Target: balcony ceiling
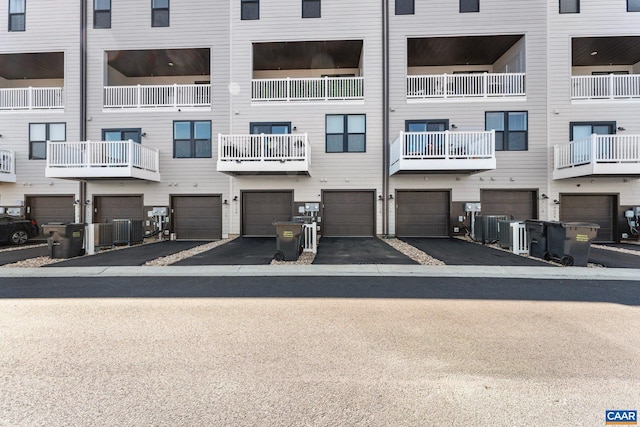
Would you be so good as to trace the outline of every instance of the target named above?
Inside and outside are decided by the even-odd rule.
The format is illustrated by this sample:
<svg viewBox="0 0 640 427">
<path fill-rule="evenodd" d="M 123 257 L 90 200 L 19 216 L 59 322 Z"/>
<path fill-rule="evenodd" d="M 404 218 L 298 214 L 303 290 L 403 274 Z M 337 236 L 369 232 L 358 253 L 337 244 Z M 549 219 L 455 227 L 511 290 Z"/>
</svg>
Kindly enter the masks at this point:
<svg viewBox="0 0 640 427">
<path fill-rule="evenodd" d="M 408 67 L 425 66 L 464 65 L 481 65 L 492 64 L 499 58 L 520 39 L 523 35 L 497 35 L 493 36 L 444 37 L 419 38 L 408 39 Z"/>
<path fill-rule="evenodd" d="M 594 37 L 572 38 L 572 66 L 597 66 L 618 65 L 631 65 L 640 62 L 640 36 L 629 36 L 625 37 Z M 592 56 L 592 52 L 598 53 Z"/>
<path fill-rule="evenodd" d="M 363 44 L 362 40 L 342 40 L 336 41 L 287 42 L 259 43 L 253 43 L 253 70 L 304 69 L 325 69 L 348 68 L 359 68 Z"/>
<path fill-rule="evenodd" d="M 27 53 L 5 54 L 0 55 L 0 77 L 11 80 L 20 79 L 64 79 L 64 52 L 47 52 L 45 53 Z"/>
<path fill-rule="evenodd" d="M 107 52 L 108 64 L 126 77 L 170 76 L 197 75 L 210 76 L 210 49 L 200 48 L 198 49 L 169 49 L 147 50 L 134 50 L 112 51 Z"/>
</svg>

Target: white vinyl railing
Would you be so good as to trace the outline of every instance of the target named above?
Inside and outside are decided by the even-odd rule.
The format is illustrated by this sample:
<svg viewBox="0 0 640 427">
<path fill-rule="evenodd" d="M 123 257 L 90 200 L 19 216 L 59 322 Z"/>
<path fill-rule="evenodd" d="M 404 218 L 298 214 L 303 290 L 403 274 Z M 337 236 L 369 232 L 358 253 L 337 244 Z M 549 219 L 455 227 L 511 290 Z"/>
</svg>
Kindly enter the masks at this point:
<svg viewBox="0 0 640 427">
<path fill-rule="evenodd" d="M 45 109 L 64 109 L 64 88 L 60 87 L 27 87 L 25 88 L 0 88 L 0 110 L 22 110 Z"/>
<path fill-rule="evenodd" d="M 252 80 L 252 101 L 256 102 L 265 101 L 281 101 L 285 102 L 296 101 L 323 101 L 346 100 L 360 100 L 364 99 L 364 77 L 332 77 L 310 78 L 286 78 L 272 79 L 256 79 Z"/>
<path fill-rule="evenodd" d="M 508 248 L 516 255 L 525 254 L 529 253 L 527 230 L 526 232 L 526 224 L 523 222 L 515 222 L 510 224 L 511 241 L 512 245 Z"/>
<path fill-rule="evenodd" d="M 0 173 L 5 174 L 15 174 L 15 153 L 11 150 L 0 149 Z"/>
<path fill-rule="evenodd" d="M 308 136 L 305 132 L 304 134 L 267 134 L 245 135 L 218 135 L 219 161 L 235 161 L 239 162 L 246 161 L 309 161 L 310 153 L 308 140 Z"/>
<path fill-rule="evenodd" d="M 572 91 L 571 95 L 572 99 L 577 100 L 614 99 L 627 99 L 640 98 L 640 74 L 626 75 L 620 75 L 610 74 L 608 75 L 582 76 L 572 76 Z"/>
<path fill-rule="evenodd" d="M 486 98 L 499 97 L 526 97 L 525 86 L 525 73 L 478 73 L 474 74 L 450 74 L 428 75 L 413 75 L 407 76 L 407 99 L 448 98 L 475 98 L 482 97 Z"/>
<path fill-rule="evenodd" d="M 554 146 L 554 163 L 556 169 L 562 169 L 590 163 L 636 163 L 640 162 L 640 135 L 602 135 L 592 134 L 591 136 L 565 144 Z"/>
<path fill-rule="evenodd" d="M 73 142 L 47 142 L 47 168 L 60 168 L 123 167 L 130 167 L 155 172 L 159 172 L 159 150 L 144 146 L 131 140 L 126 141 L 96 141 Z"/>
<path fill-rule="evenodd" d="M 104 108 L 152 108 L 171 107 L 175 108 L 184 107 L 210 107 L 211 103 L 210 95 L 211 93 L 211 85 L 199 84 L 175 84 L 171 85 L 147 85 L 125 86 L 104 86 Z"/>
<path fill-rule="evenodd" d="M 314 222 L 310 224 L 303 224 L 303 252 L 310 252 L 316 255 L 317 251 L 317 223 Z"/>
<path fill-rule="evenodd" d="M 453 131 L 431 132 L 403 132 L 391 143 L 391 164 L 403 159 L 483 159 L 495 157 L 495 131 Z"/>
</svg>

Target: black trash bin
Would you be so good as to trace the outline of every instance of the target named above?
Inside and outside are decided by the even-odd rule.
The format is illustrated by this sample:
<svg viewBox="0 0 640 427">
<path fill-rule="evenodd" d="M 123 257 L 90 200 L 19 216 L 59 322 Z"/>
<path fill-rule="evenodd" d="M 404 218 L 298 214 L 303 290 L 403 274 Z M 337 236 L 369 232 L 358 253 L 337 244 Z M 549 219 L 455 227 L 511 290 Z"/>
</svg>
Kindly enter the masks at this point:
<svg viewBox="0 0 640 427">
<path fill-rule="evenodd" d="M 79 223 L 74 223 L 70 224 L 45 224 L 42 226 L 44 234 L 49 237 L 47 239 L 49 250 L 49 256 L 53 259 L 65 259 L 84 255 L 84 236 L 85 224 Z"/>
<path fill-rule="evenodd" d="M 529 255 L 538 258 L 545 259 L 548 257 L 547 252 L 547 222 L 538 220 L 525 220 L 525 226 L 527 233 L 527 238 L 529 250 Z"/>
<path fill-rule="evenodd" d="M 303 223 L 298 221 L 278 221 L 274 223 L 276 230 L 276 251 L 273 258 L 279 261 L 293 261 L 297 260 L 302 250 L 301 239 Z"/>
<path fill-rule="evenodd" d="M 591 223 L 577 222 L 560 222 L 555 221 L 547 223 L 547 244 L 548 258 L 552 260 L 557 261 L 566 266 L 587 266 L 590 247 L 592 242 L 596 237 L 599 225 Z"/>
</svg>

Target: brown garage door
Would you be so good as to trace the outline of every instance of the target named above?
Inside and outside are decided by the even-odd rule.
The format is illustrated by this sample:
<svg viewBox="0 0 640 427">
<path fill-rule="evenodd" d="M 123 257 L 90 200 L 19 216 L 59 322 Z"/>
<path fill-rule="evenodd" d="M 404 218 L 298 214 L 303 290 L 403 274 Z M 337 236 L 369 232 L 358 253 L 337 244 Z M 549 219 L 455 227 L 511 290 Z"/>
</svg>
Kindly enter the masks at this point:
<svg viewBox="0 0 640 427">
<path fill-rule="evenodd" d="M 216 240 L 222 238 L 222 205 L 220 196 L 173 196 L 171 200 L 173 228 L 177 239 L 184 240 Z"/>
<path fill-rule="evenodd" d="M 94 206 L 93 223 L 104 223 L 112 221 L 114 219 L 145 219 L 143 212 L 143 200 L 142 196 L 94 196 Z"/>
<path fill-rule="evenodd" d="M 281 192 L 242 192 L 242 234 L 245 236 L 266 237 L 275 236 L 275 228 L 273 224 L 274 221 L 285 221 L 291 219 L 293 208 L 293 192 L 289 191 Z"/>
<path fill-rule="evenodd" d="M 614 223 L 616 216 L 617 197 L 613 195 L 560 195 L 560 220 L 569 222 L 573 221 L 593 223 L 600 225 L 597 236 L 595 240 L 601 242 L 612 242 L 615 240 L 614 235 Z"/>
<path fill-rule="evenodd" d="M 26 196 L 27 217 L 31 219 L 35 219 L 39 225 L 58 222 L 65 223 L 75 223 L 75 218 L 74 196 Z"/>
<path fill-rule="evenodd" d="M 443 237 L 449 235 L 450 199 L 448 191 L 397 191 L 396 196 L 396 235 L 404 237 Z"/>
<path fill-rule="evenodd" d="M 323 235 L 336 237 L 343 236 L 355 237 L 358 236 L 375 236 L 375 222 L 374 218 L 375 212 L 374 191 L 325 191 L 322 193 L 323 203 L 323 214 L 322 219 Z"/>
<path fill-rule="evenodd" d="M 536 192 L 527 190 L 481 190 L 481 205 L 482 215 L 505 215 L 510 219 L 520 220 L 533 219 L 537 218 Z"/>
</svg>

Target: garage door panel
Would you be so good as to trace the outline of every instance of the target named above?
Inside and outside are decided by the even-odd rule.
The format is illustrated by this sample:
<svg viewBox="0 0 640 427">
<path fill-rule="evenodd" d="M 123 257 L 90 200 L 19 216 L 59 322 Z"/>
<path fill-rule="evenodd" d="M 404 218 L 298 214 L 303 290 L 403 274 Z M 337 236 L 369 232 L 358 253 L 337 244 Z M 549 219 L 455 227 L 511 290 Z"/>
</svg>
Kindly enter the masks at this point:
<svg viewBox="0 0 640 427">
<path fill-rule="evenodd" d="M 375 226 L 374 221 L 375 212 L 374 191 L 327 191 L 323 193 L 323 235 L 337 237 L 350 237 L 371 236 L 375 235 Z"/>
<path fill-rule="evenodd" d="M 97 210 L 94 220 L 95 223 L 106 223 L 116 219 L 132 219 L 143 220 L 143 200 L 142 196 L 95 196 L 95 206 Z"/>
<path fill-rule="evenodd" d="M 284 192 L 242 192 L 242 234 L 246 236 L 267 237 L 275 236 L 275 228 L 272 223 L 275 221 L 286 221 L 291 219 L 293 208 L 293 192 L 288 191 Z"/>
<path fill-rule="evenodd" d="M 396 235 L 403 237 L 444 237 L 449 235 L 449 228 L 450 204 L 448 191 L 408 191 L 398 191 L 396 195 Z"/>
<path fill-rule="evenodd" d="M 40 225 L 50 223 L 71 223 L 75 222 L 75 213 L 74 200 L 73 196 L 28 196 L 26 199 L 26 205 L 29 209 L 28 218 L 36 220 Z"/>
<path fill-rule="evenodd" d="M 537 218 L 536 192 L 529 190 L 482 190 L 481 195 L 482 215 L 506 215 L 509 219 L 522 220 Z"/>
<path fill-rule="evenodd" d="M 172 199 L 172 211 L 173 228 L 178 240 L 217 240 L 222 238 L 222 209 L 221 196 L 174 196 Z"/>
<path fill-rule="evenodd" d="M 560 220 L 568 222 L 585 222 L 598 224 L 600 226 L 595 241 L 602 242 L 611 242 L 615 240 L 614 233 L 615 205 L 617 205 L 616 196 L 612 195 L 562 195 L 560 202 Z"/>
</svg>

